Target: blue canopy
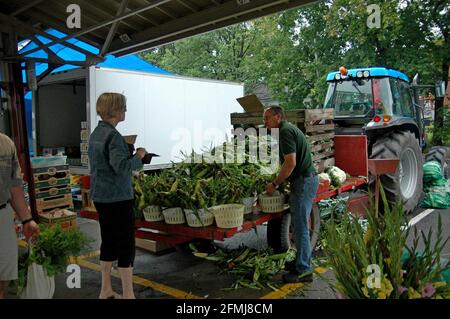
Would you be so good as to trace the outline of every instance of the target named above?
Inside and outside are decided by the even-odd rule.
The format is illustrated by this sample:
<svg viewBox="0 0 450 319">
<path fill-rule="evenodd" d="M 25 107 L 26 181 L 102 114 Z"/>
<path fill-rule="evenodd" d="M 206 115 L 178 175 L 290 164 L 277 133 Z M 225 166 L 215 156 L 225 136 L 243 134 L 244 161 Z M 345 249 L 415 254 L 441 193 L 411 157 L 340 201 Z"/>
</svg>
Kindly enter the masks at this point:
<svg viewBox="0 0 450 319">
<path fill-rule="evenodd" d="M 112 55 L 105 55 L 105 61 L 98 64 L 96 66 L 115 68 L 129 70 L 163 74 L 171 75 L 172 73 L 157 67 L 143 59 L 142 59 L 135 55 L 129 55 L 117 58 Z M 54 73 L 75 69 L 81 67 L 70 64 L 70 61 L 84 61 L 86 57 L 85 54 L 79 52 L 62 44 L 49 45 L 49 49 L 59 57 L 68 62 L 68 64 L 63 65 L 50 72 Z M 37 44 L 34 42 L 29 40 L 25 40 L 19 43 L 19 48 L 23 46 L 19 51 L 20 54 L 25 54 L 26 57 L 47 58 L 48 54 L 42 49 L 26 56 L 26 52 L 36 48 Z M 99 54 L 99 49 L 85 42 L 75 39 L 71 39 L 67 41 L 74 45 L 94 54 Z M 36 76 L 41 75 L 48 67 L 48 63 L 36 63 Z M 57 38 L 62 38 L 67 35 L 54 29 L 50 29 L 45 32 Z M 40 35 L 35 36 L 44 44 L 51 42 L 51 39 Z M 23 78 L 26 79 L 26 75 L 24 70 Z"/>
<path fill-rule="evenodd" d="M 103 61 L 96 66 L 136 71 L 171 75 L 172 73 L 157 67 L 143 59 L 135 55 L 128 55 L 117 58 L 112 55 L 106 55 L 104 63 Z M 53 70 L 51 73 L 55 73 L 68 70 L 80 68 L 80 66 L 70 64 L 70 61 L 85 61 L 86 55 L 66 46 L 62 44 L 53 44 L 47 48 L 61 58 L 68 62 L 68 64 L 63 65 Z M 32 94 L 29 92 L 25 94 L 25 108 L 30 155 L 34 154 L 33 148 L 32 131 Z M 27 57 L 43 58 L 47 58 L 48 54 L 42 49 L 31 53 L 27 55 L 26 52 L 39 47 L 34 41 L 29 40 L 25 40 L 19 43 L 19 53 L 23 54 Z M 94 54 L 98 54 L 101 50 L 85 42 L 73 38 L 67 41 L 74 45 Z M 35 63 L 36 75 L 37 77 L 47 70 L 49 64 L 45 63 Z M 45 32 L 57 38 L 62 38 L 67 35 L 54 29 L 50 29 Z M 34 36 L 44 44 L 51 43 L 51 39 L 41 35 Z M 25 69 L 22 74 L 24 83 L 27 83 Z"/>
</svg>

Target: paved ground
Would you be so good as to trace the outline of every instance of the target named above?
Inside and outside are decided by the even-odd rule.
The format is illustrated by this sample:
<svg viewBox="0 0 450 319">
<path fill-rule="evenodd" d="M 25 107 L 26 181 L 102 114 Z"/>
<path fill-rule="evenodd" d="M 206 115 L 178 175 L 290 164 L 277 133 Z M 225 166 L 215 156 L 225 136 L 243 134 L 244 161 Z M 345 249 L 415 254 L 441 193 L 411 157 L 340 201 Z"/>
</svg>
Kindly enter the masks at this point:
<svg viewBox="0 0 450 319">
<path fill-rule="evenodd" d="M 252 289 L 241 289 L 229 291 L 224 290 L 233 284 L 235 277 L 222 273 L 221 269 L 212 262 L 193 256 L 189 249 L 185 247 L 178 247 L 163 254 L 154 254 L 137 248 L 135 264 L 135 288 L 137 299 L 176 299 L 197 298 L 220 299 L 323 299 L 333 299 L 337 297 L 329 285 L 334 279 L 331 269 L 317 277 L 312 284 L 283 284 L 280 275 L 273 279 L 280 289 L 276 291 L 269 289 L 256 290 Z M 54 298 L 61 299 L 96 299 L 100 290 L 101 276 L 100 277 L 98 252 L 100 245 L 98 223 L 93 220 L 78 218 L 78 224 L 80 229 L 96 241 L 92 244 L 90 255 L 77 260 L 81 267 L 81 288 L 68 289 L 66 282 L 69 274 L 58 275 L 56 279 L 56 288 Z M 439 215 L 441 215 L 445 239 L 450 235 L 450 210 L 435 210 L 417 209 L 408 218 L 418 229 L 427 232 L 430 227 L 436 229 Z M 266 227 L 262 225 L 254 231 L 238 234 L 234 237 L 223 242 L 215 242 L 219 247 L 232 248 L 237 248 L 243 244 L 252 248 L 266 248 Z M 450 244 L 448 244 L 442 253 L 443 258 L 450 259 Z M 120 278 L 113 278 L 113 287 L 120 292 Z M 412 234 L 407 243 L 412 244 Z"/>
</svg>

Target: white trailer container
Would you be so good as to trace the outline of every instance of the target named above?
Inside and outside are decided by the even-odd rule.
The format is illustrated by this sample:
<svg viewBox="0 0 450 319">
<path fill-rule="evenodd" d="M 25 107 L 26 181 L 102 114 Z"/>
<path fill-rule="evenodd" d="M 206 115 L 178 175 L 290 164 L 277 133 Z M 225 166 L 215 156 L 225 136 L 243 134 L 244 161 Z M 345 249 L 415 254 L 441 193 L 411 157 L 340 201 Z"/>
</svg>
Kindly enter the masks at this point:
<svg viewBox="0 0 450 319">
<path fill-rule="evenodd" d="M 117 129 L 124 135 L 137 135 L 135 147 L 144 147 L 150 152 L 159 154 L 161 157 L 155 157 L 147 169 L 164 167 L 174 161 L 179 161 L 180 152 L 199 151 L 205 147 L 222 142 L 231 135 L 230 113 L 243 111 L 236 99 L 244 95 L 244 88 L 242 84 L 169 75 L 165 75 L 99 67 L 91 67 L 87 69 L 79 69 L 48 75 L 40 84 L 33 98 L 33 108 L 34 148 L 40 155 L 45 149 L 66 148 L 73 173 L 87 173 L 86 169 L 80 171 L 77 166 L 81 165 L 77 147 L 80 147 L 82 123 L 85 122 L 87 133 L 92 132 L 100 119 L 96 114 L 95 106 L 98 96 L 105 92 L 116 92 L 124 94 L 127 98 L 127 109 L 125 121 L 118 124 Z"/>
</svg>

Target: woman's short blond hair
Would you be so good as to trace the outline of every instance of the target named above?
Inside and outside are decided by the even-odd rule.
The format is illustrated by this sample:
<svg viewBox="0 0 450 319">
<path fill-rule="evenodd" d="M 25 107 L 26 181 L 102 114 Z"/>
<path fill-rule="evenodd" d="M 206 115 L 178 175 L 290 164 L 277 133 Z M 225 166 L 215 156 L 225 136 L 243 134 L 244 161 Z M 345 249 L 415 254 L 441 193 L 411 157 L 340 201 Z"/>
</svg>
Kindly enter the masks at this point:
<svg viewBox="0 0 450 319">
<path fill-rule="evenodd" d="M 113 118 L 118 114 L 126 109 L 126 98 L 123 94 L 117 93 L 111 93 L 107 92 L 109 93 L 104 93 L 99 96 L 96 103 L 96 112 L 103 120 Z"/>
</svg>

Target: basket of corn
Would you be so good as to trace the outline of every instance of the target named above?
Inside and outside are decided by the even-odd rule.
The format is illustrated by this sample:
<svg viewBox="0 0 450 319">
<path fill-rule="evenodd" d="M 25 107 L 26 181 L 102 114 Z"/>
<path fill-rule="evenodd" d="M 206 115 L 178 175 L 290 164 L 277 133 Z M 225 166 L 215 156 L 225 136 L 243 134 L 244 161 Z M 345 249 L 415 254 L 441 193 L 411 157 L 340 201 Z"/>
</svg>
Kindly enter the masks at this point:
<svg viewBox="0 0 450 319">
<path fill-rule="evenodd" d="M 162 221 L 164 220 L 164 217 L 161 212 L 161 208 L 159 206 L 153 205 L 148 205 L 150 206 L 146 206 L 143 210 L 143 213 L 145 221 L 151 222 Z"/>
<path fill-rule="evenodd" d="M 219 205 L 211 207 L 210 209 L 214 215 L 216 223 L 219 228 L 232 228 L 242 226 L 244 217 L 244 212 L 245 206 L 241 204 L 225 204 L 223 205 Z"/>
<path fill-rule="evenodd" d="M 168 224 L 184 224 L 186 221 L 182 208 L 178 207 L 174 208 L 168 208 L 162 211 L 163 217 L 164 217 L 164 221 Z"/>
<path fill-rule="evenodd" d="M 189 209 L 185 209 L 184 211 L 187 223 L 190 227 L 203 227 L 213 225 L 214 221 L 214 214 L 209 211 L 205 209 L 193 210 Z"/>
<path fill-rule="evenodd" d="M 277 191 L 278 192 L 274 192 L 271 196 L 265 193 L 259 195 L 259 203 L 261 207 L 262 212 L 267 213 L 278 213 L 284 211 L 285 207 L 284 200 L 285 202 L 285 196 L 281 193 Z"/>
</svg>

